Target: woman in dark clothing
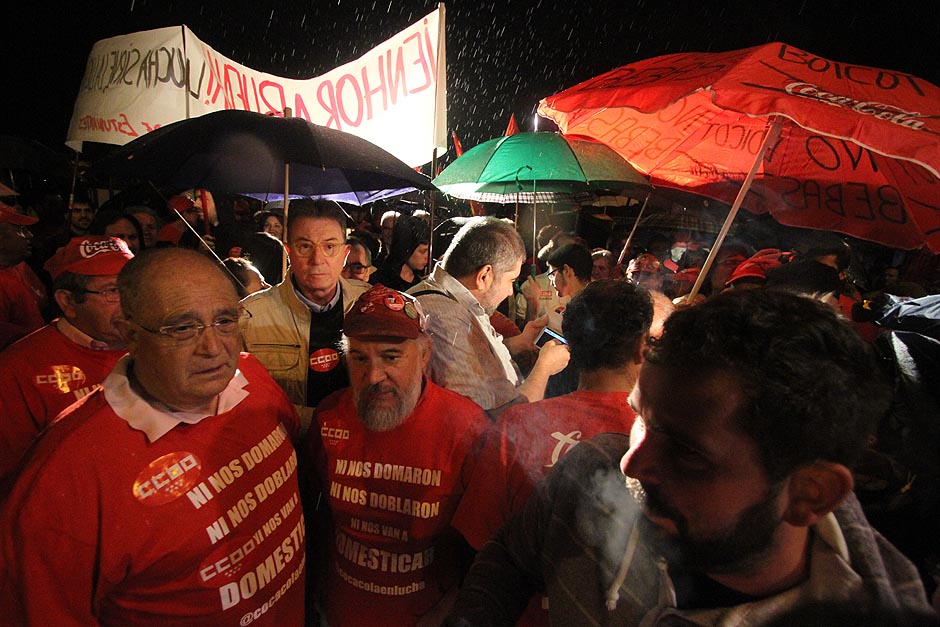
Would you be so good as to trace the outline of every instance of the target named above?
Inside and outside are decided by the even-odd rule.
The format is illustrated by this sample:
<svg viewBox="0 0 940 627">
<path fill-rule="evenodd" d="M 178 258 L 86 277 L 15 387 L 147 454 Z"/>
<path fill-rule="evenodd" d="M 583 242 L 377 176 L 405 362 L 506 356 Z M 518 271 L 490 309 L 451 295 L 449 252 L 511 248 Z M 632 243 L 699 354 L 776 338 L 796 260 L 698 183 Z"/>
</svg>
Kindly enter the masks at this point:
<svg viewBox="0 0 940 627">
<path fill-rule="evenodd" d="M 397 219 L 394 229 L 388 257 L 369 279 L 373 285 L 378 284 L 400 291 L 405 291 L 420 282 L 425 274 L 429 255 L 430 229 L 428 223 L 420 218 L 403 215 Z"/>
</svg>

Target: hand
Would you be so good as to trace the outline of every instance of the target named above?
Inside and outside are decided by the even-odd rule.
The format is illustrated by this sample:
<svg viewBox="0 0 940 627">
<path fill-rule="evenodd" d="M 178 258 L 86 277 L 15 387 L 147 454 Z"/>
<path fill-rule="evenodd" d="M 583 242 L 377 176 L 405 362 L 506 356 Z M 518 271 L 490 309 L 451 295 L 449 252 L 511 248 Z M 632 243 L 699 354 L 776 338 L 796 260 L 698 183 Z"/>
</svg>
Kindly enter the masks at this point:
<svg viewBox="0 0 940 627">
<path fill-rule="evenodd" d="M 554 340 L 549 340 L 540 350 L 538 358 L 533 368 L 544 369 L 547 375 L 551 376 L 563 370 L 568 364 L 570 357 L 570 353 L 567 345 Z"/>
<path fill-rule="evenodd" d="M 540 294 L 541 288 L 537 280 L 533 276 L 529 275 L 520 287 L 520 289 L 527 302 L 538 300 Z"/>
<path fill-rule="evenodd" d="M 527 348 L 535 348 L 534 343 L 541 331 L 547 326 L 549 319 L 547 314 L 536 319 L 529 321 L 525 326 L 520 335 Z"/>
<path fill-rule="evenodd" d="M 204 246 L 201 245 L 200 248 L 206 248 L 210 251 L 215 252 L 215 239 L 213 235 L 209 234 L 202 235 Z"/>
</svg>

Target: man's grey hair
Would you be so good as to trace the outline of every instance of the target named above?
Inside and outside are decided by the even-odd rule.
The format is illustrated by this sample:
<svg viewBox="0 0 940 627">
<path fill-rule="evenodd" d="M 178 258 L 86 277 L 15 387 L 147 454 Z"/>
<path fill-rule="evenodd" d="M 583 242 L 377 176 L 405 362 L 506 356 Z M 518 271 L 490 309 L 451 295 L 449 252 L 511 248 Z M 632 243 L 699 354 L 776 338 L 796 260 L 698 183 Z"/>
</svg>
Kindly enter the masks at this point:
<svg viewBox="0 0 940 627">
<path fill-rule="evenodd" d="M 342 233 L 345 242 L 348 216 L 338 204 L 328 200 L 302 198 L 290 202 L 287 220 L 288 239 L 290 237 L 296 224 L 300 219 L 311 218 L 328 219 L 336 222 Z"/>
<path fill-rule="evenodd" d="M 488 216 L 472 218 L 460 228 L 442 258 L 443 269 L 459 280 L 470 276 L 486 265 L 492 265 L 497 274 L 520 270 L 520 259 L 525 258 L 525 246 L 513 223 L 508 220 Z"/>
</svg>

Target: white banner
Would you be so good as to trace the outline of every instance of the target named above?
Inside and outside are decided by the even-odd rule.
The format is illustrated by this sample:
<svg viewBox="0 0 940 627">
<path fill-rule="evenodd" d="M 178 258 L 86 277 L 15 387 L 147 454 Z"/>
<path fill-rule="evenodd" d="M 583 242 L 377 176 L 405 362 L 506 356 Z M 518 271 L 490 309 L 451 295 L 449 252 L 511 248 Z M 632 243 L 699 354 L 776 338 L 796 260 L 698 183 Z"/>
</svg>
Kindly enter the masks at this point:
<svg viewBox="0 0 940 627">
<path fill-rule="evenodd" d="M 290 107 L 293 116 L 363 137 L 414 167 L 430 162 L 435 147 L 446 150 L 446 82 L 444 36 L 444 4 L 438 9 L 357 59 L 314 79 L 294 80 L 256 71 L 220 55 L 184 26 L 145 31 L 99 41 L 92 47 L 65 143 L 79 152 L 84 141 L 122 145 L 160 126 L 225 108 L 278 114 Z"/>
</svg>

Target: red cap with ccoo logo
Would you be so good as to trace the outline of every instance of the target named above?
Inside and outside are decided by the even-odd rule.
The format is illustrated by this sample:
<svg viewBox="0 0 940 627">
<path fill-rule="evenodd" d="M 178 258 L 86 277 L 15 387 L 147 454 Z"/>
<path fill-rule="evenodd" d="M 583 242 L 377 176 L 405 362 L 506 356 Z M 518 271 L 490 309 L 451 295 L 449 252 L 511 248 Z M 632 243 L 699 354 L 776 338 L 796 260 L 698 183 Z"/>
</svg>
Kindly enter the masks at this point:
<svg viewBox="0 0 940 627">
<path fill-rule="evenodd" d="M 426 317 L 417 300 L 412 296 L 377 284 L 373 288 L 361 295 L 352 308 L 345 316 L 343 324 L 343 332 L 346 336 L 359 338 L 364 337 L 392 337 L 408 339 L 415 339 L 425 332 L 426 324 Z"/>
</svg>

